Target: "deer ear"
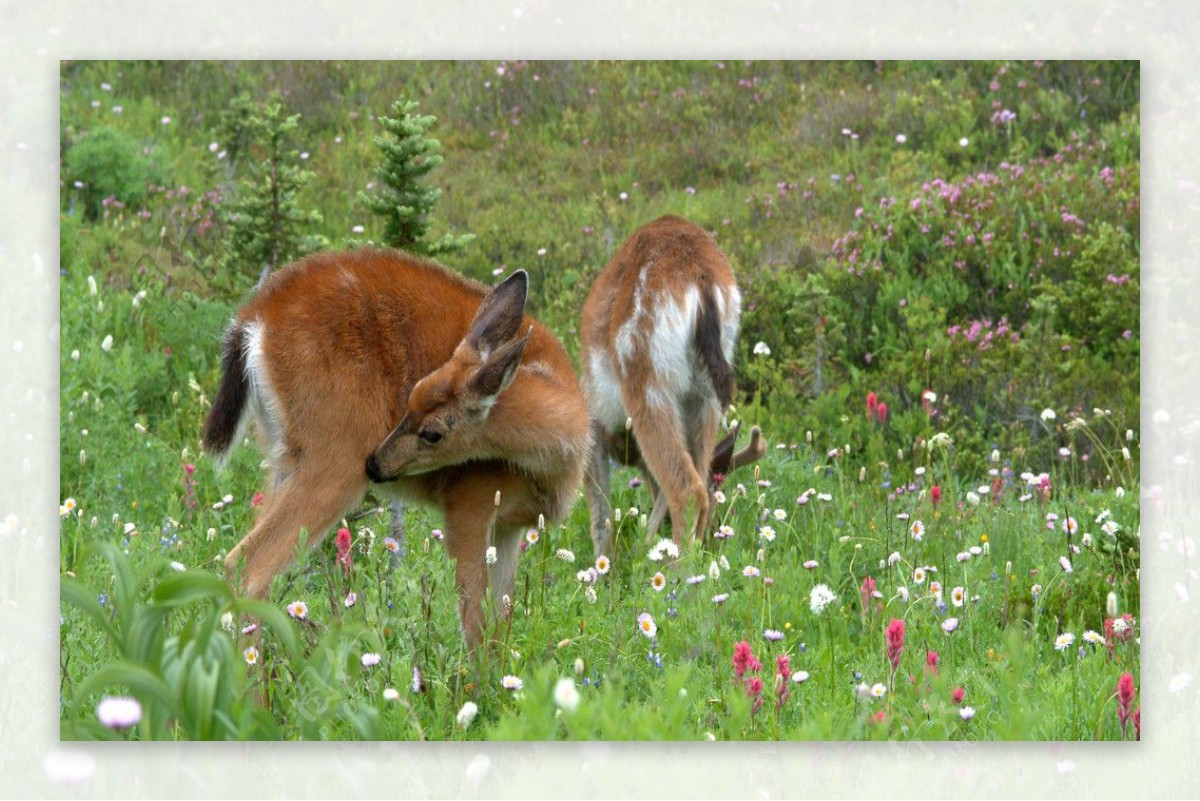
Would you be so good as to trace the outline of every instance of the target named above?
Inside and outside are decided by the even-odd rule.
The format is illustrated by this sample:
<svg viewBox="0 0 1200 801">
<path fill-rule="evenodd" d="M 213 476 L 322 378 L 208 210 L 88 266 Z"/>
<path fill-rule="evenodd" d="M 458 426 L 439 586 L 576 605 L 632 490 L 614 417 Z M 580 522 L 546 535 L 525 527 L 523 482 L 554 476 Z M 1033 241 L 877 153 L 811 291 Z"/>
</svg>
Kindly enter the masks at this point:
<svg viewBox="0 0 1200 801">
<path fill-rule="evenodd" d="M 512 339 L 501 346 L 488 356 L 483 364 L 471 378 L 468 386 L 476 404 L 484 410 L 490 409 L 498 397 L 514 380 L 525 348 L 532 334 L 533 327 L 531 326 L 523 337 Z"/>
<path fill-rule="evenodd" d="M 527 294 L 528 276 L 524 270 L 518 270 L 494 288 L 483 300 L 473 320 L 464 342 L 480 354 L 482 360 L 487 361 L 492 353 L 516 336 L 523 319 Z"/>
</svg>

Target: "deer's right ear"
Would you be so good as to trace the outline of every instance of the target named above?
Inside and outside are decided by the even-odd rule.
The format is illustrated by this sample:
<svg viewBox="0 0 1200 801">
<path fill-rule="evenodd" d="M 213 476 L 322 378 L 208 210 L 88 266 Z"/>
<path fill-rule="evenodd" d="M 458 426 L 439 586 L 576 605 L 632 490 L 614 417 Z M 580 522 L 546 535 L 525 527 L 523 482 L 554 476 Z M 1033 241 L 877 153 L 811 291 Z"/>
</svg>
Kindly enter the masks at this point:
<svg viewBox="0 0 1200 801">
<path fill-rule="evenodd" d="M 486 361 L 489 355 L 499 347 L 513 339 L 517 334 L 522 322 L 527 295 L 528 277 L 524 270 L 518 270 L 494 288 L 482 301 L 464 341 Z"/>
</svg>

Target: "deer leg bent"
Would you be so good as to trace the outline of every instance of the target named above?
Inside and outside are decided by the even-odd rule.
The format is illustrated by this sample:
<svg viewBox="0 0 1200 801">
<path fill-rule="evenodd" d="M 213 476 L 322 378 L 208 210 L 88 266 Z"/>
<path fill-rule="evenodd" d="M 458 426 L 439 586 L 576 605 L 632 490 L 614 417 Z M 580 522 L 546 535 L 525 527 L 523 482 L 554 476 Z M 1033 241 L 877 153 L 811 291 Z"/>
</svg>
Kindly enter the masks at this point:
<svg viewBox="0 0 1200 801">
<path fill-rule="evenodd" d="M 639 393 L 627 392 L 626 405 L 632 412 L 633 431 L 638 442 L 643 460 L 658 484 L 670 513 L 674 540 L 678 545 L 687 534 L 696 532 L 697 524 L 706 525 L 709 505 L 706 483 L 694 466 L 685 439 L 681 421 L 674 402 L 661 403 L 654 397 L 634 397 Z"/>
<path fill-rule="evenodd" d="M 337 465 L 327 465 L 318 471 L 304 464 L 278 484 L 264 505 L 253 528 L 229 553 L 225 562 L 227 575 L 233 577 L 241 565 L 241 589 L 246 596 L 261 598 L 268 594 L 272 580 L 294 559 L 302 529 L 308 532 L 307 546 L 311 548 L 316 545 L 328 529 L 351 507 L 361 501 L 366 489 L 366 480 L 361 471 Z"/>
</svg>

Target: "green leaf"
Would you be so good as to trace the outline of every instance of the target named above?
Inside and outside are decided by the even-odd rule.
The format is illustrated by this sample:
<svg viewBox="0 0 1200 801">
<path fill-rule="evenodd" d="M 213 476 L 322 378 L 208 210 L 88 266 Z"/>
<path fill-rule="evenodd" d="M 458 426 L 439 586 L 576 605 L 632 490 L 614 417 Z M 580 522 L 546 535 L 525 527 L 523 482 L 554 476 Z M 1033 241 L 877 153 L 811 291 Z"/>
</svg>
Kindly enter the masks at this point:
<svg viewBox="0 0 1200 801">
<path fill-rule="evenodd" d="M 153 596 L 155 602 L 172 608 L 186 605 L 204 600 L 211 599 L 223 604 L 232 600 L 233 596 L 228 584 L 225 580 L 213 574 L 199 571 L 188 571 L 181 573 L 176 573 L 162 580 L 155 589 Z"/>
</svg>

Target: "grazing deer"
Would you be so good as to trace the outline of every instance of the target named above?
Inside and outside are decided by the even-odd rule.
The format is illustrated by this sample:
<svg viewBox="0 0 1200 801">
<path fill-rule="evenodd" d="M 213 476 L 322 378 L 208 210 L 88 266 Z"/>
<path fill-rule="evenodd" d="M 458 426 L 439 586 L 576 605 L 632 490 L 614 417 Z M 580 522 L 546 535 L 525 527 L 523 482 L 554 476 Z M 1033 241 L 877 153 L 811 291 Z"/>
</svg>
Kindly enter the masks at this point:
<svg viewBox="0 0 1200 801">
<path fill-rule="evenodd" d="M 205 450 L 224 460 L 252 415 L 256 419 L 270 468 L 269 485 L 253 529 L 228 555 L 225 568 L 232 578 L 240 564 L 243 593 L 265 597 L 272 580 L 293 558 L 303 528 L 311 546 L 363 496 L 372 480 L 381 492 L 441 509 L 445 519 L 445 544 L 455 560 L 460 619 L 471 650 L 483 641 L 483 600 L 490 569 L 493 597 L 511 596 L 521 533 L 539 521 L 561 518 L 571 506 L 583 476 L 589 444 L 586 404 L 567 354 L 550 331 L 524 313 L 528 276 L 520 270 L 491 290 L 435 264 L 397 251 L 363 249 L 314 255 L 275 273 L 236 317 L 225 338 L 222 383 L 202 433 Z M 485 563 L 489 544 L 496 547 L 495 565 Z"/>
<path fill-rule="evenodd" d="M 598 554 L 610 550 L 609 457 L 643 468 L 656 503 L 647 528 L 653 535 L 669 511 L 674 539 L 679 544 L 687 533 L 703 535 L 708 525 L 712 478 L 761 457 L 766 448 L 757 429 L 752 432 L 751 444 L 739 454 L 732 452 L 737 428 L 716 448 L 721 419 L 733 393 L 732 357 L 740 320 L 740 292 L 727 259 L 707 232 L 682 218 L 667 215 L 640 228 L 630 236 L 596 280 L 584 304 L 582 325 L 584 386 L 592 419 L 593 447 L 588 466 L 587 490 L 593 544 Z"/>
</svg>

